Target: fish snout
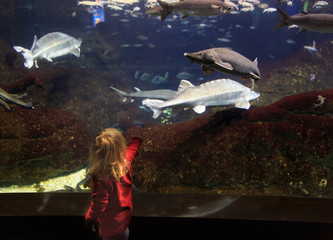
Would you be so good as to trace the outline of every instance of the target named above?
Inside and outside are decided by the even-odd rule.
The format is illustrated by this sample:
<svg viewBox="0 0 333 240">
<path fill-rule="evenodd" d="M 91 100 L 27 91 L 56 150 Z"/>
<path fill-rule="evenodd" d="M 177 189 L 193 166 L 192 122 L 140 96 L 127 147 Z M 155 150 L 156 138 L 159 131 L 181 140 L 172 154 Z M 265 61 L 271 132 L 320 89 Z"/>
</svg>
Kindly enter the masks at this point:
<svg viewBox="0 0 333 240">
<path fill-rule="evenodd" d="M 198 59 L 195 53 L 184 53 L 184 56 L 189 60 L 192 62 L 196 62 Z"/>
<path fill-rule="evenodd" d="M 234 9 L 235 8 L 231 6 L 227 6 L 229 7 L 223 8 L 221 10 L 222 14 L 224 14 L 232 12 Z"/>
</svg>

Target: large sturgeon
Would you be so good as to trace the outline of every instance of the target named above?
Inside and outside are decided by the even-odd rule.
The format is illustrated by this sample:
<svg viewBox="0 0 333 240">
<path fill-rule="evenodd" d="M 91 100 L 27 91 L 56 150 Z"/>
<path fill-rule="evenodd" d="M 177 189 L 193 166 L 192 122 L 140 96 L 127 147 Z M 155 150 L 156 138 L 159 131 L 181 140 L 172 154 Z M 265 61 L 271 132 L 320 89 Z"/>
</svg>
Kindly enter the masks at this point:
<svg viewBox="0 0 333 240">
<path fill-rule="evenodd" d="M 163 8 L 162 13 L 161 21 L 163 21 L 167 16 L 173 12 L 180 12 L 183 14 L 182 18 L 189 16 L 212 16 L 221 15 L 232 11 L 233 7 L 219 0 L 182 0 L 178 2 L 170 3 L 160 0 L 156 0 L 161 6 Z"/>
<path fill-rule="evenodd" d="M 192 62 L 201 64 L 204 73 L 208 74 L 213 72 L 214 70 L 226 73 L 231 75 L 235 75 L 245 79 L 248 78 L 256 80 L 260 80 L 260 72 L 258 68 L 258 63 L 256 58 L 253 62 L 244 56 L 230 49 L 226 48 L 212 48 L 197 52 L 189 53 L 184 53 L 184 56 Z"/>
<path fill-rule="evenodd" d="M 125 92 L 110 86 L 111 89 L 115 90 L 115 91 L 121 98 L 124 103 L 127 99 L 128 98 L 148 98 L 159 99 L 163 99 L 167 100 L 172 98 L 176 95 L 177 91 L 166 89 L 162 89 L 146 91 L 141 91 L 141 90 L 137 88 L 133 88 L 137 91 L 136 92 L 128 93 Z"/>
<path fill-rule="evenodd" d="M 146 99 L 142 101 L 142 105 L 149 107 L 153 112 L 153 117 L 156 118 L 162 113 L 162 109 L 180 105 L 187 107 L 192 107 L 195 112 L 201 114 L 206 110 L 206 106 L 219 106 L 234 105 L 236 108 L 249 109 L 250 105 L 249 101 L 258 98 L 260 94 L 235 81 L 228 79 L 217 79 L 194 87 L 188 80 L 181 80 L 178 90 L 178 94 L 172 99 L 166 101 L 154 99 Z"/>
<path fill-rule="evenodd" d="M 298 32 L 308 31 L 324 33 L 333 33 L 333 14 L 311 14 L 305 11 L 302 11 L 301 13 L 291 16 L 290 16 L 286 13 L 280 9 L 278 8 L 277 10 L 280 18 L 280 22 L 274 27 L 274 31 L 275 30 L 281 27 L 289 24 L 293 25 L 297 25 L 300 29 Z"/>
<path fill-rule="evenodd" d="M 80 46 L 83 40 L 74 38 L 66 34 L 59 32 L 54 32 L 47 34 L 38 40 L 35 35 L 33 43 L 31 50 L 29 50 L 19 46 L 15 46 L 13 47 L 17 52 L 21 52 L 26 61 L 24 62 L 25 67 L 30 68 L 34 65 L 38 68 L 37 59 L 44 58 L 51 62 L 53 58 L 65 55 L 70 53 L 78 57 L 80 56 Z"/>
</svg>

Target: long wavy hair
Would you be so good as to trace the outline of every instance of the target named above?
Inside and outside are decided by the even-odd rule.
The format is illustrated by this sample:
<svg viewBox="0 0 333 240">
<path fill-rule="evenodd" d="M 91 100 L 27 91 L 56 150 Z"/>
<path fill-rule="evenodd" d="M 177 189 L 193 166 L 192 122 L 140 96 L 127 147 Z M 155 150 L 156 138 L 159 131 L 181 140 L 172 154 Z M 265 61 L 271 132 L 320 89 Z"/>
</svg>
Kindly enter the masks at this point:
<svg viewBox="0 0 333 240">
<path fill-rule="evenodd" d="M 91 176 L 96 177 L 102 179 L 111 179 L 115 181 L 120 181 L 121 177 L 125 175 L 128 170 L 128 165 L 126 161 L 126 141 L 122 134 L 117 130 L 113 128 L 106 128 L 96 135 L 92 143 L 90 150 L 90 157 L 91 165 L 90 172 Z"/>
</svg>

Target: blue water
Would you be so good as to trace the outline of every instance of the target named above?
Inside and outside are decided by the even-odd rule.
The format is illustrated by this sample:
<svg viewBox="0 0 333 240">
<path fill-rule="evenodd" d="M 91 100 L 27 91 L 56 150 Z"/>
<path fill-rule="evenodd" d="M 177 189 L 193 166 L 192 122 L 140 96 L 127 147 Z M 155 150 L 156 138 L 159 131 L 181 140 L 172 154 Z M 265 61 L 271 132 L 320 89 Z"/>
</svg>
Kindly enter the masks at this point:
<svg viewBox="0 0 333 240">
<path fill-rule="evenodd" d="M 145 1 L 141 1 L 132 5 L 123 6 L 123 10 L 118 11 L 105 7 L 105 22 L 97 24 L 94 28 L 92 13 L 88 12 L 85 6 L 77 6 L 75 1 L 58 1 L 46 2 L 34 0 L 36 1 L 15 1 L 15 12 L 10 16 L 11 26 L 3 26 L 3 35 L 12 45 L 31 46 L 34 34 L 40 37 L 50 32 L 59 31 L 67 33 L 75 37 L 80 37 L 84 40 L 81 47 L 82 57 L 86 57 L 86 64 L 92 66 L 95 71 L 103 71 L 105 63 L 99 64 L 89 63 L 89 57 L 94 52 L 86 52 L 94 46 L 89 46 L 85 38 L 90 35 L 99 34 L 116 50 L 120 52 L 121 56 L 117 61 L 111 63 L 127 72 L 130 71 L 133 76 L 136 71 L 144 72 L 164 76 L 166 72 L 170 72 L 170 79 L 175 79 L 162 84 L 163 87 L 175 88 L 179 85 L 175 77 L 180 72 L 185 71 L 195 75 L 194 82 L 212 80 L 221 75 L 214 74 L 207 76 L 201 73 L 200 67 L 183 57 L 184 52 L 193 52 L 213 47 L 229 47 L 252 60 L 257 58 L 260 64 L 269 60 L 282 58 L 302 49 L 304 45 L 312 45 L 313 40 L 319 42 L 332 38 L 330 34 L 324 34 L 309 32 L 297 33 L 297 29 L 288 30 L 286 26 L 274 32 L 273 27 L 280 21 L 277 12 L 269 13 L 263 13 L 263 9 L 256 7 L 254 11 L 237 14 L 226 14 L 222 16 L 204 17 L 188 17 L 182 20 L 179 13 L 170 14 L 162 23 L 156 16 L 148 17 L 145 13 Z M 292 15 L 299 12 L 303 9 L 304 1 L 294 1 L 292 8 L 284 4 L 279 7 Z M 261 1 L 268 4 L 272 7 L 276 7 L 276 1 Z M 129 13 L 135 7 L 141 8 L 133 14 Z M 289 39 L 295 42 L 292 44 L 285 42 Z M 138 39 L 142 35 L 147 38 L 146 40 Z M 218 39 L 225 39 L 231 42 L 225 42 Z"/>
</svg>

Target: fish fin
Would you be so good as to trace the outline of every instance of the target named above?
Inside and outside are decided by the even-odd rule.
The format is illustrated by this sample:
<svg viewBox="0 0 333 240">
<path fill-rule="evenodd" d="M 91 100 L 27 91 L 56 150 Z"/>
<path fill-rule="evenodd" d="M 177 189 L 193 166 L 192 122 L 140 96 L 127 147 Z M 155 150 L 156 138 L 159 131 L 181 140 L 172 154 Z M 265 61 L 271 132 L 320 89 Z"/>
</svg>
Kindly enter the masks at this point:
<svg viewBox="0 0 333 240">
<path fill-rule="evenodd" d="M 50 62 L 54 62 L 53 61 L 50 57 L 47 57 L 46 60 Z"/>
<path fill-rule="evenodd" d="M 242 100 L 235 105 L 236 108 L 247 109 L 251 108 L 250 107 L 250 103 L 245 99 Z"/>
<path fill-rule="evenodd" d="M 139 88 L 135 87 L 134 88 L 136 92 L 141 92 L 141 90 Z"/>
<path fill-rule="evenodd" d="M 33 45 L 32 43 L 31 51 L 35 48 L 36 44 L 36 43 L 38 40 L 37 36 L 35 34 L 34 38 Z"/>
<path fill-rule="evenodd" d="M 305 29 L 301 28 L 300 29 L 297 33 L 300 33 L 306 31 Z"/>
<path fill-rule="evenodd" d="M 181 80 L 178 88 L 178 92 L 181 92 L 191 87 L 193 87 L 193 84 L 190 82 L 186 80 Z"/>
<path fill-rule="evenodd" d="M 220 9 L 220 6 L 213 4 L 211 4 L 211 8 L 214 9 Z"/>
<path fill-rule="evenodd" d="M 202 69 L 205 74 L 210 74 L 214 72 L 214 70 L 210 68 L 209 68 L 206 66 L 202 66 Z"/>
<path fill-rule="evenodd" d="M 3 105 L 9 112 L 10 108 L 10 107 L 4 100 L 0 99 L 0 105 Z"/>
<path fill-rule="evenodd" d="M 37 60 L 34 61 L 36 68 L 40 68 L 39 67 L 37 63 Z"/>
<path fill-rule="evenodd" d="M 277 11 L 278 13 L 280 18 L 280 22 L 274 27 L 274 30 L 276 30 L 281 27 L 285 25 L 289 24 L 290 18 L 290 16 L 286 13 L 280 9 L 278 8 L 277 7 Z"/>
<path fill-rule="evenodd" d="M 18 52 L 22 54 L 26 61 L 25 60 L 24 66 L 30 69 L 34 64 L 33 55 L 32 57 L 32 52 L 30 50 L 23 48 L 19 46 L 14 46 L 13 48 Z"/>
<path fill-rule="evenodd" d="M 202 105 L 198 105 L 193 108 L 193 109 L 196 113 L 200 114 L 204 112 L 205 112 L 206 108 L 206 106 Z"/>
<path fill-rule="evenodd" d="M 126 102 L 127 98 L 126 95 L 128 94 L 126 92 L 122 91 L 111 86 L 108 86 L 115 91 L 117 95 L 118 94 L 121 98 L 122 102 Z"/>
<path fill-rule="evenodd" d="M 256 57 L 255 60 L 252 62 L 256 64 L 256 67 L 258 65 L 258 61 Z"/>
<path fill-rule="evenodd" d="M 233 71 L 234 70 L 231 64 L 224 62 L 215 62 L 215 64 L 219 66 L 228 70 Z"/>
<path fill-rule="evenodd" d="M 184 14 L 184 16 L 183 14 L 181 18 L 183 19 L 188 17 L 190 15 Z"/>
<path fill-rule="evenodd" d="M 159 0 L 156 1 L 159 3 L 162 8 L 161 22 L 170 14 L 173 12 L 170 8 L 170 4 L 166 2 Z"/>
<path fill-rule="evenodd" d="M 71 52 L 74 56 L 79 57 L 80 55 L 80 49 L 78 48 L 74 48 Z"/>
<path fill-rule="evenodd" d="M 250 74 L 254 80 L 259 80 L 260 78 L 260 76 L 259 76 L 254 73 L 250 72 Z"/>
<path fill-rule="evenodd" d="M 307 11 L 303 10 L 301 12 L 302 15 L 308 15 L 309 13 Z"/>
<path fill-rule="evenodd" d="M 164 103 L 164 101 L 156 99 L 145 99 L 142 101 L 142 105 L 143 105 L 149 108 L 153 111 L 153 118 L 157 118 L 162 112 L 162 108 L 159 106 Z"/>
</svg>

